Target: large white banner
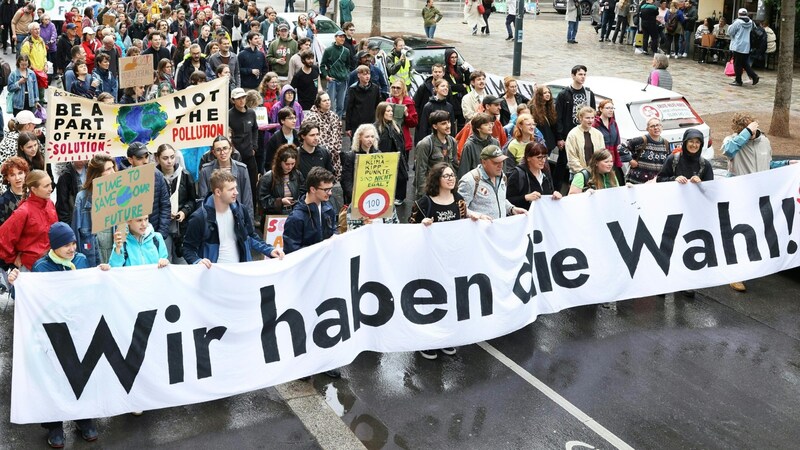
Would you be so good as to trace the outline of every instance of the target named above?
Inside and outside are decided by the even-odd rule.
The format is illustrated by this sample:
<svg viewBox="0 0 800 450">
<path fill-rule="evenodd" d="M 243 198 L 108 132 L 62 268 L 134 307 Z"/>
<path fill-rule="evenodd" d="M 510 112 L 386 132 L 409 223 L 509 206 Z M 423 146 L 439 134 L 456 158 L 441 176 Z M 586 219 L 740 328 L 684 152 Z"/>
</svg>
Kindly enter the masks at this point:
<svg viewBox="0 0 800 450">
<path fill-rule="evenodd" d="M 530 215 L 489 222 L 458 221 L 425 227 L 420 225 L 370 225 L 293 254 L 284 260 L 213 266 L 132 267 L 104 272 L 94 269 L 71 272 L 21 274 L 17 284 L 11 416 L 15 424 L 113 415 L 212 400 L 273 385 L 348 364 L 362 351 L 392 352 L 465 345 L 510 333 L 534 321 L 538 315 L 576 306 L 746 280 L 799 265 L 797 221 L 800 164 L 755 175 L 699 184 L 654 184 L 600 191 L 555 201 L 545 197 L 537 202 Z"/>
</svg>

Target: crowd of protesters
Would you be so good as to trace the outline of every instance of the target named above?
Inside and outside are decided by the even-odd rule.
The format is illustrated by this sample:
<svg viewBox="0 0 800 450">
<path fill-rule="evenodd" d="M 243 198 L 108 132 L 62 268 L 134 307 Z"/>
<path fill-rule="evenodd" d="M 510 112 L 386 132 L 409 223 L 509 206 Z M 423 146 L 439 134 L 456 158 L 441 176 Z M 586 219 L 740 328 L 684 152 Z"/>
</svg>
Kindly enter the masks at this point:
<svg viewBox="0 0 800 450">
<path fill-rule="evenodd" d="M 410 222 L 424 225 L 460 219 L 492 220 L 527 212 L 532 202 L 650 182 L 700 183 L 713 179 L 712 163 L 701 157 L 704 135 L 693 129 L 686 130 L 681 147 L 671 152 L 658 119 L 648 120 L 646 135 L 627 140 L 621 138 L 610 99 L 597 103 L 592 92 L 584 87 L 588 69 L 580 64 L 571 69 L 572 83 L 555 97 L 546 86 L 537 87 L 531 100 L 520 93 L 515 78 L 507 77 L 500 98 L 486 93 L 486 73 L 458 64 L 458 54 L 449 50 L 412 95 L 410 62 L 402 38 L 396 39 L 392 51 L 383 55 L 377 44 L 353 39 L 354 23 L 346 21 L 330 46 L 320 51 L 312 12 L 301 15 L 296 27 L 278 19 L 274 8 L 259 9 L 255 2 L 130 0 L 72 10 L 58 24 L 31 5 L 19 5 L 13 30 L 3 29 L 3 46 L 18 54 L 7 84 L 14 115 L 0 143 L 0 261 L 13 283 L 20 271 L 56 271 L 141 265 L 196 264 L 238 263 L 256 260 L 255 252 L 275 259 L 373 221 L 353 216 L 353 187 L 356 157 L 379 152 L 399 153 L 393 213 L 384 223 Z M 91 160 L 52 165 L 45 162 L 46 127 L 42 117 L 43 92 L 53 83 L 75 95 L 105 103 L 142 103 L 219 78 L 227 77 L 230 95 L 228 134 L 216 137 L 209 148 L 185 149 L 177 142 L 153 148 L 141 143 L 130 143 L 124 158 L 97 154 Z M 155 162 L 153 213 L 100 232 L 91 231 L 92 183 L 101 176 Z M 752 116 L 735 114 L 732 134 L 721 146 L 738 176 L 784 164 L 772 161 L 769 142 Z M 145 86 L 118 88 L 120 57 L 153 54 L 153 82 Z M 266 215 L 286 215 L 282 249 L 265 242 L 259 230 Z M 54 449 L 64 445 L 63 424 L 47 423 L 48 442 Z M 99 437 L 93 419 L 76 422 L 81 436 L 89 442 Z M 420 351 L 423 358 L 437 359 L 439 350 Z M 410 206 L 410 216 L 398 217 L 401 205 Z M 445 347 L 440 353 L 451 356 L 457 349 Z M 52 63 L 52 74 L 39 74 Z M 326 373 L 338 378 L 338 369 Z"/>
</svg>

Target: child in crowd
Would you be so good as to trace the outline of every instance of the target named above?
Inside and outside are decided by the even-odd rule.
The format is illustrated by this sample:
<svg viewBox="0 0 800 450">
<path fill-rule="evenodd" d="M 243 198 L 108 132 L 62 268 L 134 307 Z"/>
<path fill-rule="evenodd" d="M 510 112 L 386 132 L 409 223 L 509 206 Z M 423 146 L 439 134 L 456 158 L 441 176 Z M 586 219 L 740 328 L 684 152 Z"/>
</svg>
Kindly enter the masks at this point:
<svg viewBox="0 0 800 450">
<path fill-rule="evenodd" d="M 110 267 L 136 266 L 138 265 L 157 264 L 159 269 L 169 265 L 169 258 L 166 244 L 162 236 L 153 229 L 149 222 L 148 217 L 144 216 L 127 221 L 127 230 L 121 229 L 114 233 L 114 247 L 109 261 Z"/>
</svg>

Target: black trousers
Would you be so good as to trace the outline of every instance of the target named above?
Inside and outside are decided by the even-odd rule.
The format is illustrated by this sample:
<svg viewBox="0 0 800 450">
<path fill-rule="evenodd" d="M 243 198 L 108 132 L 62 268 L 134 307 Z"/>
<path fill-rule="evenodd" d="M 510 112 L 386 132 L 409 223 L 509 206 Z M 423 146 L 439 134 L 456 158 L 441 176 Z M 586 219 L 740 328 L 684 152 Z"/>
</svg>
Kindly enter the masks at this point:
<svg viewBox="0 0 800 450">
<path fill-rule="evenodd" d="M 643 43 L 642 47 L 643 51 L 648 51 L 648 44 L 653 55 L 657 52 L 659 41 L 660 35 L 657 23 L 642 23 Z"/>
<path fill-rule="evenodd" d="M 733 52 L 734 63 L 735 81 L 742 84 L 742 72 L 745 71 L 752 81 L 758 78 L 758 76 L 751 67 L 749 61 L 749 54 L 743 53 Z"/>
</svg>

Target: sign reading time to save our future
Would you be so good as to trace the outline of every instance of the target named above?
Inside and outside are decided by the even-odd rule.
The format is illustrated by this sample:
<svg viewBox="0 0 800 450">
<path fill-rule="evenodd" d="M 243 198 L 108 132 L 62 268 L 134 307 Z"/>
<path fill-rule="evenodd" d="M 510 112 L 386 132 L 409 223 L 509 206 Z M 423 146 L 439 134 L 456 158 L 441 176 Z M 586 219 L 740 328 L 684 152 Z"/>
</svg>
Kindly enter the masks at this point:
<svg viewBox="0 0 800 450">
<path fill-rule="evenodd" d="M 91 218 L 92 222 L 92 233 L 96 233 L 136 218 L 149 215 L 152 211 L 154 195 L 153 188 L 155 176 L 155 164 L 148 164 L 138 167 L 134 167 L 98 178 L 93 181 Z"/>
<path fill-rule="evenodd" d="M 395 152 L 390 153 L 356 154 L 355 181 L 353 192 L 353 207 L 351 213 L 352 217 L 374 219 L 392 216 L 392 208 L 397 178 L 399 157 L 399 153 Z"/>
</svg>

